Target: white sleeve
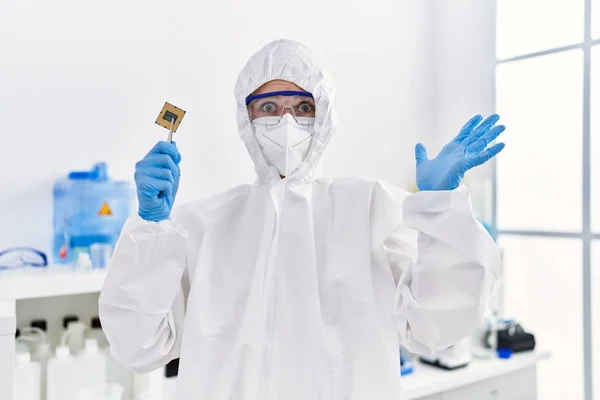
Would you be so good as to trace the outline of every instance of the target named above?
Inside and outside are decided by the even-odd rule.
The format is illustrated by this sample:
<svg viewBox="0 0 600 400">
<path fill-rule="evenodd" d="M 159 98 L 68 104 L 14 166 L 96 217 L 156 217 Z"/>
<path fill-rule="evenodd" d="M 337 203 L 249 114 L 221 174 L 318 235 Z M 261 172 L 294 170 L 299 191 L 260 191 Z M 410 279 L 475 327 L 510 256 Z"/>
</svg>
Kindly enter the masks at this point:
<svg viewBox="0 0 600 400">
<path fill-rule="evenodd" d="M 396 286 L 394 317 L 402 345 L 412 352 L 419 354 L 431 354 L 457 343 L 472 333 L 483 321 L 493 284 L 495 283 L 500 261 L 498 250 L 492 238 L 481 224 L 475 220 L 471 208 L 470 197 L 466 187 L 462 186 L 455 190 L 422 192 L 405 196 L 403 200 L 400 222 L 384 242 L 384 251 L 394 277 Z"/>
<path fill-rule="evenodd" d="M 143 373 L 162 367 L 171 360 L 178 357 L 185 312 L 185 306 L 189 285 L 187 269 L 186 242 L 187 234 L 176 222 L 170 219 L 156 223 L 146 221 L 135 215 L 126 222 L 116 247 L 99 300 L 99 311 L 103 329 L 110 344 L 113 356 L 123 364 L 136 372 Z"/>
</svg>

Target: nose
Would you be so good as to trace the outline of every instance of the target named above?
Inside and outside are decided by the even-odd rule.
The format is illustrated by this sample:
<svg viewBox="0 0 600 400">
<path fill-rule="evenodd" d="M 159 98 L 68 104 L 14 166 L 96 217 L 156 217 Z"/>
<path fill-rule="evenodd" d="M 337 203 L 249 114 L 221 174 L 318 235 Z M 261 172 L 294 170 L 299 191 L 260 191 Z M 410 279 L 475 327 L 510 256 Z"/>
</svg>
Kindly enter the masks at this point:
<svg viewBox="0 0 600 400">
<path fill-rule="evenodd" d="M 282 110 L 281 116 L 286 115 L 284 114 L 289 114 L 293 116 L 295 119 L 295 113 L 292 106 L 284 106 Z"/>
</svg>

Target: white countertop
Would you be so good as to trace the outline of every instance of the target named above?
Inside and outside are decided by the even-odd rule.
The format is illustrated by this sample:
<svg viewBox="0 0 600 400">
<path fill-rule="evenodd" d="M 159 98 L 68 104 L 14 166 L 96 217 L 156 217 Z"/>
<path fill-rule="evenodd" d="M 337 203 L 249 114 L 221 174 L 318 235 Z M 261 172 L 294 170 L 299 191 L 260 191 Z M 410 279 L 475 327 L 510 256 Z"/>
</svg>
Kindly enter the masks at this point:
<svg viewBox="0 0 600 400">
<path fill-rule="evenodd" d="M 101 269 L 84 272 L 74 272 L 71 267 L 56 266 L 52 266 L 47 268 L 35 268 L 11 271 L 0 271 L 0 299 L 11 299 L 15 300 L 89 293 L 100 292 L 106 275 L 106 269 Z"/>
<path fill-rule="evenodd" d="M 402 377 L 402 400 L 412 400 L 433 395 L 488 379 L 500 376 L 532 366 L 542 360 L 550 357 L 550 352 L 544 351 L 534 351 L 513 355 L 510 359 L 474 360 L 465 368 L 449 371 L 417 362 L 414 367 L 414 372 L 410 375 Z"/>
</svg>

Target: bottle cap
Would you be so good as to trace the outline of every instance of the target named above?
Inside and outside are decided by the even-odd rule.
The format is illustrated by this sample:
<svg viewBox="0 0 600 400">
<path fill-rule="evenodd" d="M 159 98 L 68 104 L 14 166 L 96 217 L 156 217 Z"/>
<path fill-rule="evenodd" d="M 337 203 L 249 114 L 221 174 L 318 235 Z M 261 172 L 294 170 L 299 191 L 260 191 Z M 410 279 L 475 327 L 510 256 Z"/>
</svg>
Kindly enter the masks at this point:
<svg viewBox="0 0 600 400">
<path fill-rule="evenodd" d="M 29 352 L 19 352 L 15 354 L 15 360 L 16 364 L 25 364 L 30 362 L 31 360 L 31 356 Z"/>
<path fill-rule="evenodd" d="M 84 349 L 85 353 L 92 354 L 94 354 L 98 352 L 98 344 L 97 339 L 93 338 L 86 338 L 84 341 Z"/>
<path fill-rule="evenodd" d="M 77 316 L 73 315 L 68 315 L 63 318 L 63 328 L 65 329 L 68 327 L 69 323 L 76 321 L 79 321 L 79 319 Z"/>
<path fill-rule="evenodd" d="M 73 332 L 79 333 L 85 330 L 86 328 L 85 324 L 83 322 L 79 321 L 72 321 L 74 322 L 70 322 L 67 328 L 68 331 Z"/>
<path fill-rule="evenodd" d="M 56 350 L 56 354 L 57 358 L 64 358 L 68 357 L 70 353 L 69 348 L 68 346 L 57 346 Z"/>
<path fill-rule="evenodd" d="M 35 319 L 31 321 L 30 326 L 36 328 L 40 329 L 45 332 L 47 332 L 47 320 L 45 319 Z"/>
<path fill-rule="evenodd" d="M 91 319 L 91 323 L 90 324 L 92 329 L 102 329 L 102 326 L 100 318 L 97 316 L 96 316 Z"/>
</svg>

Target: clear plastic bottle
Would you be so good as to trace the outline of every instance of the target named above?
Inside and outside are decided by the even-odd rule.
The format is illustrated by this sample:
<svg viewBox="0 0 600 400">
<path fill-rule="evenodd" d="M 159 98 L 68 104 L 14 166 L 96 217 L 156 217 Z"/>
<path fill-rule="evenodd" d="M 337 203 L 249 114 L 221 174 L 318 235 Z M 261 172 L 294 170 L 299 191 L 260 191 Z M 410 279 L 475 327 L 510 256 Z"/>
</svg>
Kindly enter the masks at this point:
<svg viewBox="0 0 600 400">
<path fill-rule="evenodd" d="M 14 387 L 14 391 L 13 400 L 40 400 L 41 388 L 41 372 L 39 363 L 31 360 L 30 352 L 23 352 L 15 354 Z"/>
<path fill-rule="evenodd" d="M 83 271 L 85 272 L 90 271 L 94 268 L 93 267 L 90 255 L 88 253 L 82 252 L 78 254 L 78 257 L 75 265 L 75 269 L 78 271 Z"/>
<path fill-rule="evenodd" d="M 77 364 L 75 358 L 71 356 L 68 347 L 61 345 L 56 348 L 56 355 L 48 361 L 47 382 L 47 400 L 67 400 L 74 399 L 75 395 L 79 388 L 77 384 L 79 378 L 78 373 Z"/>
<path fill-rule="evenodd" d="M 71 354 L 77 355 L 83 350 L 84 346 L 85 333 L 86 327 L 84 323 L 80 321 L 74 321 L 69 323 L 63 336 L 66 336 L 66 341 L 70 349 Z"/>
<path fill-rule="evenodd" d="M 75 359 L 79 373 L 79 390 L 85 390 L 91 388 L 98 387 L 106 385 L 106 368 L 107 368 L 105 355 L 99 350 L 97 340 L 89 337 L 85 342 L 84 348 L 80 355 Z"/>
</svg>

